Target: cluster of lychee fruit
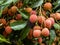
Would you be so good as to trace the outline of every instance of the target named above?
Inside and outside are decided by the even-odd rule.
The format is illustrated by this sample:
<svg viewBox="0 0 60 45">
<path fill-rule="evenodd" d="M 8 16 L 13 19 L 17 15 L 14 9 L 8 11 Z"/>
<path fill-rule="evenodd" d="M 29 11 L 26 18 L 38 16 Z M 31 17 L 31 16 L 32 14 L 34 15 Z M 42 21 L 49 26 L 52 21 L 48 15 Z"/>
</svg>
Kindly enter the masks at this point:
<svg viewBox="0 0 60 45">
<path fill-rule="evenodd" d="M 32 8 L 28 8 L 27 11 L 27 13 L 29 9 L 30 16 L 29 20 L 32 24 L 36 24 L 35 25 L 30 31 L 28 35 L 28 39 L 37 38 L 38 38 L 39 45 L 40 44 L 41 44 L 43 40 L 42 37 L 42 36 L 47 37 L 50 35 L 50 30 L 56 22 L 54 21 L 59 20 L 60 20 L 60 13 L 56 12 L 57 13 L 50 13 L 50 17 L 49 18 L 46 14 L 46 11 L 49 10 L 49 12 L 52 8 L 52 4 L 49 2 L 47 2 L 43 5 L 44 11 L 41 12 L 42 15 L 37 15 L 37 12 L 36 11 L 31 9 Z"/>
</svg>

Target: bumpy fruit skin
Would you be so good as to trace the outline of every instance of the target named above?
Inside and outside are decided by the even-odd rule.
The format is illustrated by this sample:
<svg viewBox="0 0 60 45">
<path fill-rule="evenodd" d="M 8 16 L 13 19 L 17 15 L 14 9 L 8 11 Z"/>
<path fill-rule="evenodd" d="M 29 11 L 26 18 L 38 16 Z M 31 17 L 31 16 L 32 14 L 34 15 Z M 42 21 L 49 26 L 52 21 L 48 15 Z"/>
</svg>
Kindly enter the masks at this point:
<svg viewBox="0 0 60 45">
<path fill-rule="evenodd" d="M 16 17 L 17 20 L 20 20 L 22 18 L 21 14 L 17 14 Z"/>
<path fill-rule="evenodd" d="M 43 7 L 44 7 L 45 10 L 50 10 L 52 8 L 52 4 L 50 2 L 46 2 Z"/>
<path fill-rule="evenodd" d="M 38 21 L 40 24 L 44 24 L 42 23 L 44 22 L 46 18 L 43 16 L 38 16 Z"/>
<path fill-rule="evenodd" d="M 52 24 L 51 20 L 48 19 L 44 21 L 44 27 L 46 27 L 50 29 L 52 25 Z"/>
<path fill-rule="evenodd" d="M 34 25 L 33 30 L 41 30 L 41 27 L 39 26 L 35 26 Z"/>
<path fill-rule="evenodd" d="M 51 17 L 47 19 L 51 20 L 52 26 L 55 22 L 53 17 L 52 19 Z"/>
<path fill-rule="evenodd" d="M 1 24 L 6 25 L 6 23 L 7 23 L 5 19 L 0 19 L 0 23 L 3 23 Z"/>
<path fill-rule="evenodd" d="M 32 39 L 33 35 L 33 30 L 31 28 L 30 31 L 28 35 L 28 39 Z"/>
<path fill-rule="evenodd" d="M 60 20 L 60 13 L 55 13 L 55 16 L 54 16 L 56 20 Z"/>
<path fill-rule="evenodd" d="M 33 9 L 30 13 L 30 15 L 34 14 L 35 15 L 38 13 L 34 10 Z"/>
<path fill-rule="evenodd" d="M 13 14 L 10 8 L 8 11 L 8 15 L 11 16 L 13 16 Z"/>
<path fill-rule="evenodd" d="M 8 8 L 5 8 L 2 13 L 3 14 L 7 14 L 8 10 Z"/>
<path fill-rule="evenodd" d="M 8 27 L 5 27 L 5 30 L 7 34 L 9 34 L 13 31 L 12 30 L 10 26 L 6 26 Z"/>
<path fill-rule="evenodd" d="M 16 6 L 12 6 L 11 9 L 12 13 L 16 13 L 17 11 L 17 7 Z"/>
<path fill-rule="evenodd" d="M 49 36 L 50 32 L 49 34 L 49 29 L 47 28 L 43 28 L 42 31 L 42 35 L 45 36 Z"/>
<path fill-rule="evenodd" d="M 29 8 L 25 8 L 25 9 L 29 14 L 32 10 L 32 8 L 28 7 Z"/>
<path fill-rule="evenodd" d="M 43 40 L 42 41 L 42 37 L 39 37 L 38 40 L 39 44 L 41 44 Z"/>
<path fill-rule="evenodd" d="M 37 15 L 30 15 L 30 18 L 29 19 L 31 23 L 35 23 L 37 20 Z"/>
<path fill-rule="evenodd" d="M 41 31 L 39 30 L 34 30 L 33 32 L 33 36 L 37 38 L 38 37 L 41 35 Z"/>
</svg>

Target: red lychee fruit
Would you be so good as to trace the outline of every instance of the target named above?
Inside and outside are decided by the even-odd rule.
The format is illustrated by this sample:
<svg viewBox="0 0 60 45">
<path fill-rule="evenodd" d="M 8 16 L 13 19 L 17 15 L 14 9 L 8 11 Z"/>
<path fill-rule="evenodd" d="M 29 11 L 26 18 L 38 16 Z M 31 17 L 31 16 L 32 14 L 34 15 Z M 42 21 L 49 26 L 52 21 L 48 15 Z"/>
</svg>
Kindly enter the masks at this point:
<svg viewBox="0 0 60 45">
<path fill-rule="evenodd" d="M 48 28 L 43 28 L 42 31 L 42 35 L 45 36 L 49 36 L 50 33 Z"/>
<path fill-rule="evenodd" d="M 46 18 L 43 16 L 38 16 L 38 19 L 37 19 L 40 24 L 44 24 L 42 23 L 44 22 Z"/>
<path fill-rule="evenodd" d="M 39 30 L 34 30 L 33 32 L 33 36 L 36 38 L 40 36 L 41 35 L 41 31 Z"/>
<path fill-rule="evenodd" d="M 51 20 L 52 25 L 55 23 L 54 18 L 51 17 L 47 19 Z"/>
<path fill-rule="evenodd" d="M 33 9 L 30 13 L 30 15 L 34 14 L 35 15 L 38 13 L 34 10 Z"/>
<path fill-rule="evenodd" d="M 34 26 L 33 29 L 34 30 L 41 30 L 41 27 L 37 25 L 38 26 Z"/>
<path fill-rule="evenodd" d="M 37 20 L 37 15 L 30 15 L 30 19 L 29 19 L 31 23 L 35 23 Z"/>
<path fill-rule="evenodd" d="M 44 7 L 45 10 L 50 10 L 52 8 L 52 4 L 50 2 L 46 2 L 43 7 Z"/>
<path fill-rule="evenodd" d="M 41 44 L 43 40 L 42 41 L 42 37 L 39 37 L 38 39 L 38 43 Z"/>
<path fill-rule="evenodd" d="M 16 17 L 17 20 L 20 20 L 22 18 L 21 14 L 17 14 Z"/>
<path fill-rule="evenodd" d="M 7 23 L 5 19 L 1 18 L 3 19 L 0 19 L 0 23 L 3 23 L 1 24 L 6 25 L 6 23 Z"/>
<path fill-rule="evenodd" d="M 10 26 L 6 26 L 8 27 L 5 27 L 5 30 L 7 34 L 9 34 L 13 31 L 12 30 Z"/>
<path fill-rule="evenodd" d="M 51 20 L 48 19 L 44 21 L 44 27 L 46 27 L 50 29 L 52 25 L 52 24 Z"/>
</svg>

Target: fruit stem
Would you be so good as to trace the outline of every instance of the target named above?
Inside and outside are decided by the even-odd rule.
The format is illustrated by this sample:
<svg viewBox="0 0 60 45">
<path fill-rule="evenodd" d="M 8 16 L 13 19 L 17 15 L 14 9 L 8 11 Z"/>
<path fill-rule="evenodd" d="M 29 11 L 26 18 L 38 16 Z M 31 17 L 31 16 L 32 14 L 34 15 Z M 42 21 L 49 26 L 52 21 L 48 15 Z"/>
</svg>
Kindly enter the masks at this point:
<svg viewBox="0 0 60 45">
<path fill-rule="evenodd" d="M 42 15 L 41 10 L 41 6 L 40 5 L 39 11 L 39 15 L 43 16 Z"/>
</svg>

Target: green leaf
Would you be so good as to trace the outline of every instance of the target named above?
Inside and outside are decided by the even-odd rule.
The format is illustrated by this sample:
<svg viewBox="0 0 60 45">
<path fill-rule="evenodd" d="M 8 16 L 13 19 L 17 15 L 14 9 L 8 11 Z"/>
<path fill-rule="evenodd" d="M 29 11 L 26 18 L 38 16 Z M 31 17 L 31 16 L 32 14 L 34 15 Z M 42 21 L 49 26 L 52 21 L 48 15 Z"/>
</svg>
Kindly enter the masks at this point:
<svg viewBox="0 0 60 45">
<path fill-rule="evenodd" d="M 4 36 L 0 35 L 0 42 L 10 43 Z"/>
<path fill-rule="evenodd" d="M 29 0 L 24 0 L 24 4 L 28 4 Z"/>
<path fill-rule="evenodd" d="M 56 23 L 53 25 L 56 30 L 60 30 L 60 25 Z"/>
<path fill-rule="evenodd" d="M 53 42 L 56 36 L 55 31 L 54 30 L 50 30 L 50 38 L 49 45 L 51 45 Z"/>
<path fill-rule="evenodd" d="M 24 27 L 24 31 L 23 29 L 21 33 L 20 35 L 21 35 L 20 39 L 22 40 L 25 39 L 28 34 L 30 30 L 29 26 L 28 28 L 27 26 L 25 29 Z"/>
<path fill-rule="evenodd" d="M 24 19 L 28 19 L 28 16 L 22 12 L 18 10 L 18 11 Z"/>
<path fill-rule="evenodd" d="M 43 0 L 39 0 L 35 2 L 30 6 L 33 8 L 35 8 L 41 6 L 43 2 Z"/>
<path fill-rule="evenodd" d="M 23 21 L 17 21 L 15 22 L 10 24 L 11 28 L 14 30 L 20 30 L 24 28 L 27 24 L 27 22 Z"/>
</svg>

